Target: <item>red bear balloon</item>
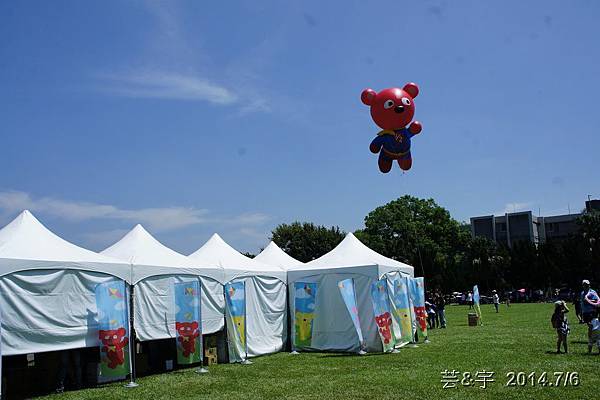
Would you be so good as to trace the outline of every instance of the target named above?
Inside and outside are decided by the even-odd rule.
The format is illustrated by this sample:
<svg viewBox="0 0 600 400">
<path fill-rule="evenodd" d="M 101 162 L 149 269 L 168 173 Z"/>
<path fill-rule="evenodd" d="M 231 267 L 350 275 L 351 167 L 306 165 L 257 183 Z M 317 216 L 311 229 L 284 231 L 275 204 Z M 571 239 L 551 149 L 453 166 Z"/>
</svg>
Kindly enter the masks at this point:
<svg viewBox="0 0 600 400">
<path fill-rule="evenodd" d="M 393 160 L 397 160 L 401 170 L 408 170 L 412 167 L 411 146 L 411 138 L 422 131 L 421 123 L 417 121 L 411 122 L 415 111 L 414 99 L 419 93 L 418 86 L 414 83 L 408 83 L 402 88 L 390 88 L 382 90 L 378 93 L 371 89 L 366 89 L 362 92 L 361 99 L 364 104 L 370 106 L 371 115 L 373 120 L 382 130 L 370 145 L 370 150 L 374 153 L 380 153 L 378 162 L 380 171 L 387 174 L 391 169 Z"/>
</svg>

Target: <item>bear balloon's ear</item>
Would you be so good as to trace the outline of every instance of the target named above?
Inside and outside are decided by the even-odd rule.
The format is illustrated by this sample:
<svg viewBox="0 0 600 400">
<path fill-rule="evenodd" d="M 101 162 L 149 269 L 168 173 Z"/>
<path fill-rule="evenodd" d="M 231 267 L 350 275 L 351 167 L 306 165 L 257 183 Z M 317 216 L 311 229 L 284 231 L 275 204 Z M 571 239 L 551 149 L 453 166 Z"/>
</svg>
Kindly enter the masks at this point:
<svg viewBox="0 0 600 400">
<path fill-rule="evenodd" d="M 419 93 L 419 89 L 417 85 L 417 84 L 411 82 L 406 84 L 403 89 L 405 91 L 413 98 L 417 97 Z"/>
<path fill-rule="evenodd" d="M 375 91 L 369 88 L 364 90 L 363 91 L 361 95 L 361 99 L 364 104 L 370 106 L 372 105 L 374 101 L 377 94 Z"/>
</svg>

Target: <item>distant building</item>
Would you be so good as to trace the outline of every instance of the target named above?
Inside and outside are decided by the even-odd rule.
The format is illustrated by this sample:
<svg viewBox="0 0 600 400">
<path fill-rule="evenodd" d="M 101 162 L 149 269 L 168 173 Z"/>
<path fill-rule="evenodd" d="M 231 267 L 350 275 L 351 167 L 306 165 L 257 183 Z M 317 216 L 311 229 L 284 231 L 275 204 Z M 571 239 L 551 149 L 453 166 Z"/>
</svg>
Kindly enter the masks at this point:
<svg viewBox="0 0 600 400">
<path fill-rule="evenodd" d="M 578 226 L 575 221 L 581 214 L 571 214 L 543 217 L 534 216 L 531 211 L 525 211 L 521 212 L 507 213 L 502 216 L 496 216 L 490 215 L 470 218 L 472 237 L 485 237 L 500 244 L 510 247 L 515 243 L 520 241 L 524 241 L 536 244 L 555 239 L 562 239 L 578 231 Z"/>
<path fill-rule="evenodd" d="M 590 200 L 586 201 L 586 210 L 587 212 L 598 211 L 600 212 L 600 200 L 596 199 L 592 199 L 594 200 Z"/>
</svg>

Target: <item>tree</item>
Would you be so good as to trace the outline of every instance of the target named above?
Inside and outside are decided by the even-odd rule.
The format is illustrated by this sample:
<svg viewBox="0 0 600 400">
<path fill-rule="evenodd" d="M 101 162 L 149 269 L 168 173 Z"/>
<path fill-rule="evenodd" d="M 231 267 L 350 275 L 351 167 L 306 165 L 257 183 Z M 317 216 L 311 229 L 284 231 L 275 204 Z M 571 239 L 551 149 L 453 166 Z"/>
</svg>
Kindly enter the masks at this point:
<svg viewBox="0 0 600 400">
<path fill-rule="evenodd" d="M 374 250 L 393 259 L 407 262 L 415 267 L 415 274 L 421 275 L 424 269 L 425 276 L 432 285 L 450 288 L 458 284 L 456 274 L 460 266 L 465 264 L 465 252 L 470 240 L 470 233 L 457 221 L 452 218 L 447 210 L 440 206 L 432 199 L 421 199 L 408 195 L 402 197 L 372 211 L 365 218 L 365 228 L 356 232 L 357 237 Z"/>
<path fill-rule="evenodd" d="M 291 256 L 303 262 L 307 262 L 317 258 L 323 255 L 331 250 L 341 242 L 345 236 L 345 232 L 341 231 L 338 226 L 328 228 L 324 226 L 316 226 L 315 224 L 306 222 L 302 223 L 298 222 L 294 222 L 291 224 L 279 224 L 272 232 L 272 239 L 280 248 Z"/>
</svg>

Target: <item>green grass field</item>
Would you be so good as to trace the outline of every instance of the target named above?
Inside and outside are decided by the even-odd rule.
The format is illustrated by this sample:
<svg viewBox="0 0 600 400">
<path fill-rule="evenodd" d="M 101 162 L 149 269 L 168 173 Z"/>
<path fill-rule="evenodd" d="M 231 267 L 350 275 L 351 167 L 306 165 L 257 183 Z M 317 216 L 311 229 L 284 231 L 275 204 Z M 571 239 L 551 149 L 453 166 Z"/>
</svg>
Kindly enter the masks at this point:
<svg viewBox="0 0 600 400">
<path fill-rule="evenodd" d="M 399 354 L 376 354 L 364 356 L 318 353 L 293 356 L 283 353 L 253 359 L 254 364 L 246 366 L 233 364 L 212 366 L 209 374 L 199 375 L 188 369 L 138 379 L 140 386 L 134 389 L 124 389 L 121 383 L 48 397 L 48 399 L 164 399 L 183 398 L 222 399 L 230 400 L 235 398 L 270 399 L 434 399 L 438 398 L 473 399 L 515 398 L 520 399 L 571 399 L 594 398 L 600 384 L 599 355 L 587 355 L 587 327 L 575 323 L 575 315 L 570 315 L 569 355 L 549 354 L 555 351 L 555 333 L 549 322 L 553 304 L 515 304 L 508 308 L 502 306 L 498 315 L 490 304 L 482 307 L 484 326 L 467 327 L 467 306 L 447 306 L 448 329 L 437 329 L 430 332 L 431 343 L 401 350 Z M 549 381 L 555 383 L 554 372 L 579 372 L 579 386 L 541 386 L 528 381 L 526 386 L 506 387 L 508 380 L 506 374 L 511 371 L 536 374 L 536 379 L 543 372 L 547 372 Z M 447 369 L 463 372 L 493 371 L 495 380 L 485 390 L 475 386 L 442 389 L 441 372 Z"/>
</svg>

